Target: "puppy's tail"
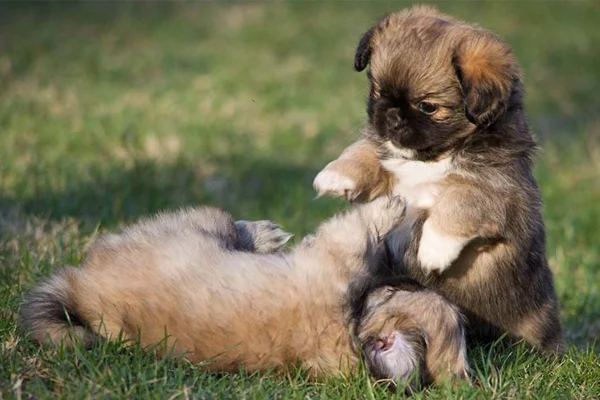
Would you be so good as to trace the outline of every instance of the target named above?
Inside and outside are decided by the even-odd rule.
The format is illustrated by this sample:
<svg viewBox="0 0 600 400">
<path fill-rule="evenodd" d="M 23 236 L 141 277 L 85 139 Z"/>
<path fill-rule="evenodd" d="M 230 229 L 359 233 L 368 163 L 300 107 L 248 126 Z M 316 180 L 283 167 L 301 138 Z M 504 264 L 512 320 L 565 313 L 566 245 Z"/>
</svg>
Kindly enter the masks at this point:
<svg viewBox="0 0 600 400">
<path fill-rule="evenodd" d="M 21 308 L 21 320 L 22 326 L 31 336 L 33 340 L 41 344 L 57 344 L 63 342 L 69 346 L 78 341 L 87 348 L 91 347 L 97 337 L 80 315 L 73 293 L 72 284 L 78 271 L 74 268 L 68 267 L 58 272 L 53 276 L 32 290 L 26 298 Z"/>
</svg>

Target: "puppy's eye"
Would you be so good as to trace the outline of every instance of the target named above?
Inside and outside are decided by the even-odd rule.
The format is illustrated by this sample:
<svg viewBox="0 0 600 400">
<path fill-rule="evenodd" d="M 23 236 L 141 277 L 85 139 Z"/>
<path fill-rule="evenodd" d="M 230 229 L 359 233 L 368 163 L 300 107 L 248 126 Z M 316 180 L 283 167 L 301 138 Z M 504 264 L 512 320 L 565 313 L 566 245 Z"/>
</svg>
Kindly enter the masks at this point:
<svg viewBox="0 0 600 400">
<path fill-rule="evenodd" d="M 426 114 L 431 115 L 435 113 L 438 109 L 438 105 L 429 102 L 423 101 L 419 103 L 418 104 L 418 109 L 422 112 Z"/>
</svg>

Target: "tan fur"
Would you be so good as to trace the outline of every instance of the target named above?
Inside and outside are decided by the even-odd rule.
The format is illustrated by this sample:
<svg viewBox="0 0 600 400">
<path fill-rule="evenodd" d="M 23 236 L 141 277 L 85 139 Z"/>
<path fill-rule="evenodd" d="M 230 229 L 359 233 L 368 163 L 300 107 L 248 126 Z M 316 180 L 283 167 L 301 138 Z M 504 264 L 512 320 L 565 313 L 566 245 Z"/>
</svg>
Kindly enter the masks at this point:
<svg viewBox="0 0 600 400">
<path fill-rule="evenodd" d="M 477 82 L 489 82 L 501 86 L 506 90 L 509 87 L 505 83 L 504 71 L 516 62 L 503 45 L 499 43 L 490 42 L 487 38 L 478 38 L 474 39 L 470 38 L 461 47 L 458 56 L 464 75 L 470 79 Z"/>
<path fill-rule="evenodd" d="M 326 167 L 327 171 L 338 174 L 352 176 L 357 186 L 361 190 L 349 190 L 339 193 L 331 189 L 326 192 L 319 192 L 319 196 L 326 195 L 334 195 L 345 198 L 347 200 L 358 200 L 369 201 L 386 193 L 390 193 L 393 183 L 394 177 L 382 167 L 376 152 L 376 148 L 368 141 L 362 140 L 350 146 L 335 160 Z"/>
<path fill-rule="evenodd" d="M 336 217 L 320 226 L 313 240 L 305 242 L 289 253 L 258 254 L 265 248 L 273 247 L 263 239 L 279 240 L 285 234 L 273 225 L 245 222 L 235 224 L 229 215 L 216 209 L 202 208 L 162 214 L 139 222 L 121 233 L 102 236 L 91 248 L 82 267 L 63 269 L 49 281 L 33 290 L 22 309 L 23 323 L 36 341 L 43 343 L 58 342 L 71 336 L 96 335 L 110 340 L 120 336 L 147 346 L 166 340 L 157 350 L 162 355 L 163 349 L 184 355 L 192 362 L 207 362 L 200 367 L 209 371 L 236 372 L 242 366 L 249 371 L 262 371 L 272 368 L 284 370 L 299 366 L 318 377 L 326 374 L 355 373 L 361 348 L 367 346 L 383 334 L 375 324 L 368 325 L 371 319 L 384 320 L 396 317 L 400 321 L 395 327 L 408 346 L 420 337 L 413 332 L 416 325 L 427 335 L 432 348 L 447 343 L 455 356 L 453 369 L 469 369 L 464 354 L 462 325 L 448 325 L 429 333 L 429 326 L 421 317 L 428 312 L 460 317 L 458 312 L 442 302 L 420 310 L 419 318 L 409 315 L 412 302 L 424 297 L 431 300 L 441 296 L 425 290 L 397 292 L 398 299 L 380 309 L 374 309 L 359 332 L 365 340 L 352 340 L 348 317 L 351 308 L 348 288 L 354 281 L 362 279 L 376 261 L 378 240 L 400 222 L 404 215 L 404 203 L 397 199 L 382 198 Z M 425 349 L 417 346 L 396 360 L 403 374 L 425 357 Z M 447 371 L 435 368 L 430 373 L 435 382 L 452 377 Z M 61 309 L 73 319 L 73 329 L 60 317 Z M 254 236 L 240 238 L 242 232 Z M 375 301 L 374 296 L 368 296 L 366 301 Z"/>
<path fill-rule="evenodd" d="M 343 159 L 332 161 L 317 177 L 334 170 L 342 183 L 314 180 L 317 192 L 336 195 L 344 191 L 349 198 L 368 199 L 377 197 L 374 187 L 390 188 L 387 192 L 407 197 L 407 217 L 387 240 L 397 260 L 399 272 L 407 274 L 426 286 L 442 291 L 466 313 L 476 337 L 495 337 L 506 331 L 516 338 L 523 338 L 541 350 L 560 351 L 563 345 L 562 331 L 552 276 L 545 257 L 545 237 L 539 191 L 532 176 L 531 159 L 535 143 L 527 127 L 522 105 L 523 91 L 518 65 L 508 46 L 489 31 L 442 14 L 433 8 L 419 6 L 391 14 L 366 33 L 359 45 L 355 61 L 356 70 L 363 70 L 369 63 L 371 92 L 367 110 L 369 119 L 362 139 L 351 146 Z M 438 107 L 426 123 L 418 108 L 422 99 Z M 376 157 L 381 165 L 361 161 Z M 401 128 L 394 128 L 394 117 L 402 121 Z M 381 172 L 382 167 L 396 178 L 392 179 Z M 352 168 L 350 154 L 357 162 Z"/>
<path fill-rule="evenodd" d="M 554 306 L 550 301 L 539 309 L 523 317 L 516 329 L 515 336 L 518 337 L 529 339 L 533 345 L 539 348 L 543 348 L 545 345 L 541 339 L 543 338 L 545 333 L 543 328 L 545 321 L 555 313 Z M 562 343 L 554 343 L 555 348 Z M 537 340 L 537 342 L 533 342 L 533 340 Z M 560 347 L 557 349 L 562 350 Z"/>
<path fill-rule="evenodd" d="M 377 302 L 378 297 L 382 297 L 390 289 L 384 288 L 370 299 L 369 306 L 373 308 L 375 316 L 369 319 L 366 331 L 372 330 L 377 326 L 382 326 L 378 330 L 384 331 L 393 329 L 396 323 L 408 324 L 401 318 L 406 318 L 425 332 L 426 346 L 427 344 L 426 368 L 432 375 L 432 379 L 438 383 L 447 376 L 465 377 L 469 369 L 466 356 L 464 338 L 462 331 L 463 322 L 457 308 L 444 298 L 431 292 L 424 293 L 420 296 L 415 296 L 406 292 L 397 294 L 392 301 L 382 305 Z M 406 315 L 390 318 L 386 314 L 386 308 L 397 307 L 400 303 L 407 309 Z M 455 332 L 454 336 L 446 334 L 449 332 Z"/>
</svg>

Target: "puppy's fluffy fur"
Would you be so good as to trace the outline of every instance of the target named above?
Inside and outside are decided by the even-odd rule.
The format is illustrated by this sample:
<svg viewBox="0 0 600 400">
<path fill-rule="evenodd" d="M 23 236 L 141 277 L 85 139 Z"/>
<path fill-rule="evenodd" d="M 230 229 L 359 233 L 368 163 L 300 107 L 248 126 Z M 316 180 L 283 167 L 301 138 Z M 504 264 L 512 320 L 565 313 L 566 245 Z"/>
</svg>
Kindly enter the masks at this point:
<svg viewBox="0 0 600 400">
<path fill-rule="evenodd" d="M 110 234 L 100 238 L 91 248 L 81 268 L 65 268 L 32 291 L 22 308 L 23 323 L 36 341 L 43 343 L 78 340 L 89 346 L 98 336 L 110 339 L 122 334 L 126 339 L 138 340 L 145 346 L 159 342 L 168 334 L 167 345 L 177 353 L 184 353 L 191 362 L 211 361 L 202 368 L 212 371 L 237 371 L 241 365 L 251 372 L 300 366 L 316 375 L 354 372 L 361 353 L 374 376 L 404 383 L 418 372 L 423 381 L 435 381 L 464 375 L 468 369 L 461 316 L 457 308 L 441 296 L 407 279 L 386 283 L 369 279 L 369 267 L 376 261 L 379 236 L 390 231 L 404 217 L 405 205 L 400 199 L 383 198 L 338 216 L 323 224 L 314 236 L 289 253 L 270 253 L 279 249 L 290 236 L 268 222 L 234 222 L 226 212 L 210 208 L 188 209 L 140 221 L 120 234 Z"/>
<path fill-rule="evenodd" d="M 522 338 L 540 350 L 560 351 L 564 343 L 552 275 L 545 256 L 545 232 L 540 194 L 532 173 L 532 155 L 537 146 L 527 126 L 523 104 L 523 87 L 517 63 L 508 46 L 490 32 L 450 17 L 428 7 L 415 7 L 388 16 L 368 31 L 360 41 L 355 58 L 355 68 L 360 71 L 369 65 L 370 94 L 367 107 L 368 120 L 362 140 L 351 146 L 316 177 L 314 185 L 319 194 L 335 195 L 349 199 L 371 199 L 388 192 L 405 196 L 408 206 L 407 217 L 402 226 L 390 236 L 390 247 L 396 254 L 398 269 L 428 287 L 443 292 L 467 314 L 476 337 L 490 339 L 507 331 L 513 338 Z"/>
</svg>

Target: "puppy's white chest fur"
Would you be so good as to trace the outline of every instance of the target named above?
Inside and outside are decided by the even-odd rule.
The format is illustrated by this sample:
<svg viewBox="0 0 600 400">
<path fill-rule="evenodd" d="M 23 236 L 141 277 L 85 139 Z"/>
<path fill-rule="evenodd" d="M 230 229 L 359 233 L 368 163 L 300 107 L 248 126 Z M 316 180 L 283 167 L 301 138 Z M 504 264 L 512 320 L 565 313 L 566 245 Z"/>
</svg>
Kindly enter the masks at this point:
<svg viewBox="0 0 600 400">
<path fill-rule="evenodd" d="M 398 227 L 392 238 L 395 244 L 394 248 L 403 248 L 399 244 L 409 239 L 418 214 L 417 209 L 428 209 L 434 207 L 442 190 L 442 183 L 453 170 L 452 159 L 449 157 L 435 162 L 425 162 L 409 160 L 402 158 L 395 158 L 382 161 L 383 167 L 395 175 L 398 180 L 394 187 L 394 194 L 403 196 L 406 200 L 407 206 L 407 217 L 404 224 Z M 465 243 L 464 238 L 457 238 L 438 232 L 427 220 L 423 226 L 422 234 L 417 255 L 421 266 L 426 273 L 434 271 L 443 272 L 457 258 Z"/>
<path fill-rule="evenodd" d="M 439 161 L 433 162 L 426 162 L 410 160 L 399 158 L 390 159 L 382 161 L 383 167 L 395 175 L 399 179 L 394 187 L 394 194 L 404 196 L 408 206 L 418 208 L 429 208 L 433 206 L 441 191 L 441 182 L 453 171 L 452 159 L 449 157 Z"/>
</svg>

